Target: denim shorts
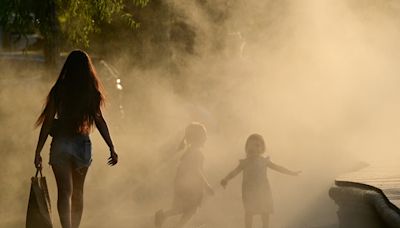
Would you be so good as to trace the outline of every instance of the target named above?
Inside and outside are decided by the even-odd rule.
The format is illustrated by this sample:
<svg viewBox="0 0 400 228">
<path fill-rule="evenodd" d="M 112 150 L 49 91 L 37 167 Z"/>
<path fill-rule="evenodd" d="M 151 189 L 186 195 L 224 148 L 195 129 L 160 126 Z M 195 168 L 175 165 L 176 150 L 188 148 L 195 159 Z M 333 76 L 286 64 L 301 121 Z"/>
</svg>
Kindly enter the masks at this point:
<svg viewBox="0 0 400 228">
<path fill-rule="evenodd" d="M 51 143 L 50 152 L 50 159 L 49 164 L 53 166 L 54 165 L 58 165 L 62 166 L 67 165 L 72 165 L 76 169 L 84 168 L 85 167 L 89 167 L 92 161 L 91 141 L 88 135 L 76 135 L 72 136 L 58 136 L 54 137 Z"/>
</svg>

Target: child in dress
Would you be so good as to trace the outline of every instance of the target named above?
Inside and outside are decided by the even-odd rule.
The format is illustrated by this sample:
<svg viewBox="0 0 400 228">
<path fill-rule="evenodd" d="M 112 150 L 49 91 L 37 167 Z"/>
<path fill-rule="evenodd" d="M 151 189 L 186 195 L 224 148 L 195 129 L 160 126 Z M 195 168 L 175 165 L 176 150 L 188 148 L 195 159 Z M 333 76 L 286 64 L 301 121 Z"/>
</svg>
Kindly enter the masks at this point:
<svg viewBox="0 0 400 228">
<path fill-rule="evenodd" d="M 162 227 L 165 220 L 169 217 L 177 215 L 182 215 L 179 223 L 176 227 L 183 228 L 196 212 L 202 201 L 204 191 L 212 195 L 213 191 L 211 186 L 205 176 L 203 170 L 204 157 L 201 149 L 205 143 L 207 138 L 206 130 L 203 124 L 197 123 L 191 123 L 186 129 L 183 144 L 186 149 L 182 157 L 178 167 L 174 183 L 174 198 L 172 208 L 166 211 L 160 210 L 155 213 L 155 224 L 157 228 Z"/>
<path fill-rule="evenodd" d="M 248 137 L 245 147 L 246 158 L 241 160 L 238 166 L 232 171 L 221 181 L 221 185 L 225 188 L 228 183 L 228 181 L 236 176 L 241 172 L 243 172 L 242 195 L 245 213 L 245 228 L 252 228 L 253 219 L 254 215 L 261 215 L 263 226 L 263 228 L 269 228 L 269 216 L 273 211 L 273 204 L 270 186 L 267 176 L 267 168 L 270 168 L 281 173 L 294 176 L 298 175 L 301 171 L 292 171 L 285 168 L 274 163 L 267 157 L 262 156 L 266 149 L 264 140 L 262 136 L 258 134 L 253 134 Z"/>
</svg>

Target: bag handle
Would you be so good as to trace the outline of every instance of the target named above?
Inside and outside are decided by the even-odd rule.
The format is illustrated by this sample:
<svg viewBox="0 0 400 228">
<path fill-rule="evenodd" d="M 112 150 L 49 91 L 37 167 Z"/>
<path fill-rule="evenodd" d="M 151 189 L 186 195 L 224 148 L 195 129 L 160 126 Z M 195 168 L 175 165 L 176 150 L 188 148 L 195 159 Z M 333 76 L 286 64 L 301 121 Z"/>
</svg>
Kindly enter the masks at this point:
<svg viewBox="0 0 400 228">
<path fill-rule="evenodd" d="M 36 171 L 35 177 L 39 177 L 38 176 L 39 173 L 41 178 L 43 176 L 42 173 L 42 167 L 38 167 Z"/>
</svg>

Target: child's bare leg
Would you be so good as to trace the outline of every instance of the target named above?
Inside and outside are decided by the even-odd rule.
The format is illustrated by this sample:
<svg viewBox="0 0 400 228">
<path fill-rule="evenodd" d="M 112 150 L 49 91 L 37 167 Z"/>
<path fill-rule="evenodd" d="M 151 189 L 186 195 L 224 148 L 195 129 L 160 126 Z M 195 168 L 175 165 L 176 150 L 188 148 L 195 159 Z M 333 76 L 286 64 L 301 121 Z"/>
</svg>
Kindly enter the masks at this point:
<svg viewBox="0 0 400 228">
<path fill-rule="evenodd" d="M 245 213 L 245 228 L 252 228 L 253 218 L 253 214 L 246 212 Z"/>
<path fill-rule="evenodd" d="M 177 227 L 178 228 L 184 228 L 185 226 L 193 216 L 196 213 L 197 209 L 198 208 L 196 208 L 183 212 L 183 214 Z"/>
<path fill-rule="evenodd" d="M 162 226 L 163 224 L 166 219 L 172 216 L 174 216 L 182 213 L 181 210 L 174 208 L 172 208 L 164 212 L 161 208 L 160 210 L 156 212 L 155 217 L 155 224 L 157 228 L 163 227 Z"/>
<path fill-rule="evenodd" d="M 263 228 L 269 228 L 269 215 L 268 213 L 264 213 L 261 215 L 263 226 Z"/>
</svg>

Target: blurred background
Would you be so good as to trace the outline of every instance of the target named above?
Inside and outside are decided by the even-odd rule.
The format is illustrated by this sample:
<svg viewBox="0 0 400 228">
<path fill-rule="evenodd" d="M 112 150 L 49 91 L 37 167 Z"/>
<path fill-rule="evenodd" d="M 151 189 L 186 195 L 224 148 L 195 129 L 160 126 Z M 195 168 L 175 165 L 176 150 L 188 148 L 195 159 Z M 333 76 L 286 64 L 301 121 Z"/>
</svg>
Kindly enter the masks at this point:
<svg viewBox="0 0 400 228">
<path fill-rule="evenodd" d="M 207 198 L 189 227 L 244 227 L 239 176 L 224 191 L 218 183 L 245 155 L 243 146 L 248 135 L 257 132 L 267 140 L 267 154 L 272 160 L 289 168 L 303 171 L 302 175 L 295 178 L 269 172 L 275 205 L 271 227 L 298 228 L 336 227 L 336 207 L 327 194 L 336 176 L 368 164 L 391 164 L 399 161 L 400 111 L 400 67 L 398 63 L 400 50 L 400 2 L 393 0 L 307 0 L 300 1 L 278 0 L 110 0 L 88 1 L 70 0 L 22 1 L 0 0 L 0 111 L 2 171 L 0 177 L 0 227 L 19 228 L 24 226 L 31 177 L 35 171 L 33 161 L 38 132 L 33 125 L 68 53 L 77 47 L 89 53 L 106 90 L 107 100 L 104 112 L 121 161 L 116 167 L 107 167 L 108 149 L 97 132 L 93 131 L 94 160 L 88 174 L 85 190 L 85 208 L 81 227 L 98 228 L 153 227 L 154 211 L 170 206 L 174 173 L 182 153 L 177 151 L 185 126 L 195 120 L 203 123 L 208 127 L 209 138 L 205 148 L 205 171 L 216 191 L 216 196 Z M 43 169 L 49 184 L 55 227 L 60 227 L 56 207 L 56 188 L 51 167 L 46 165 Z M 41 155 L 48 162 L 48 142 Z M 173 227 L 173 220 L 166 227 Z"/>
</svg>

